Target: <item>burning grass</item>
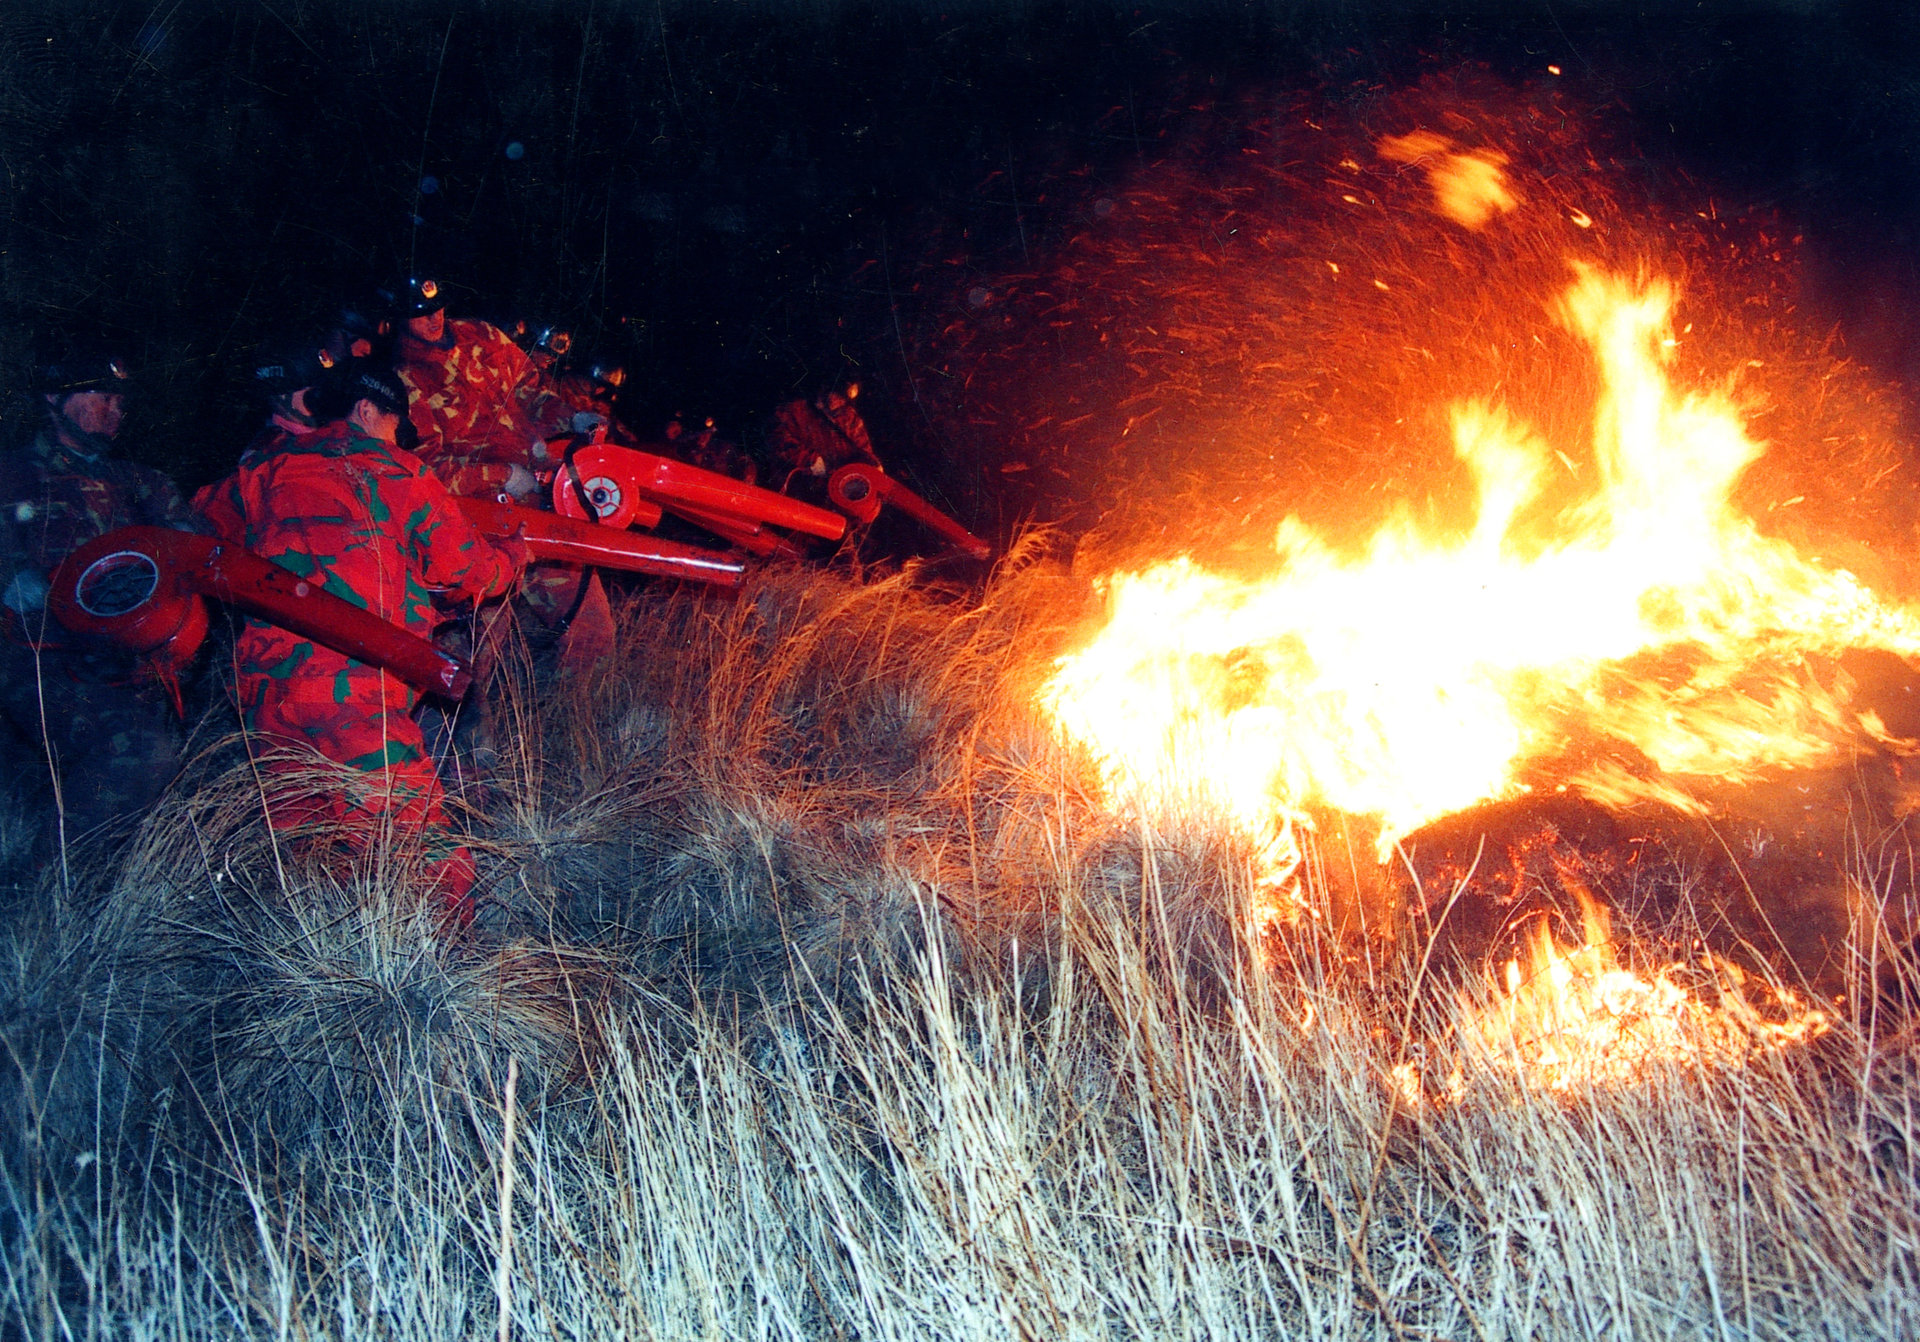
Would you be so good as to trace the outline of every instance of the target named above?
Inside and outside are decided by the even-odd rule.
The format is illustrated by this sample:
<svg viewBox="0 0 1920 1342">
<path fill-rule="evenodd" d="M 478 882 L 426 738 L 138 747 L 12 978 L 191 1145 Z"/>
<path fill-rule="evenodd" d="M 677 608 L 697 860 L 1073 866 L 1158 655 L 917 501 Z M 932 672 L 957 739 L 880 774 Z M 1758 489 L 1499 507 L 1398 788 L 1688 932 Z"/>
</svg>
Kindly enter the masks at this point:
<svg viewBox="0 0 1920 1342">
<path fill-rule="evenodd" d="M 1439 938 L 1335 938 L 1314 921 L 1256 938 L 1254 853 L 1203 824 L 1163 831 L 1107 818 L 1086 768 L 1034 719 L 1030 697 L 1086 589 L 1031 553 L 979 597 L 802 572 L 770 573 L 733 604 L 695 595 L 641 595 L 621 610 L 624 658 L 604 680 L 526 701 L 504 683 L 500 708 L 525 731 L 516 767 L 468 800 L 494 899 L 468 939 L 447 945 L 394 902 L 405 854 L 343 880 L 273 848 L 237 773 L 216 759 L 71 899 L 64 920 L 16 920 L 23 973 L 8 977 L 12 1016 L 37 999 L 62 1025 L 9 1027 L 10 1067 L 59 1081 L 44 1040 L 70 1040 L 69 1112 L 95 1124 L 25 1131 L 6 1169 L 0 1303 L 14 1326 L 57 1334 L 161 1326 L 174 1335 L 451 1336 L 509 1327 L 564 1335 L 742 1336 L 1645 1336 L 1902 1336 L 1915 1327 L 1913 1063 L 1905 1021 L 1873 985 L 1874 927 L 1862 921 L 1845 996 L 1819 1040 L 1741 1053 L 1637 1055 L 1604 1085 L 1540 1085 L 1472 1033 L 1508 996 L 1499 974 Z M 1863 916 L 1909 893 L 1858 843 L 1850 878 Z M 1455 1099 L 1414 1102 L 1396 1084 L 1396 1067 L 1472 1078 Z M 85 966 L 144 966 L 142 1008 L 131 1013 L 112 972 Z M 1657 946 L 1607 952 L 1635 966 Z"/>
<path fill-rule="evenodd" d="M 1725 818 L 1727 796 L 1837 772 L 1852 758 L 1894 777 L 1912 749 L 1844 665 L 1874 653 L 1908 664 L 1920 649 L 1920 608 L 1911 605 L 1911 464 L 1885 395 L 1795 327 L 1791 249 L 1767 220 L 1686 216 L 1628 173 L 1601 114 L 1574 106 L 1548 81 L 1517 89 L 1453 71 L 1407 92 L 1298 100 L 1274 112 L 1227 114 L 1220 146 L 1187 144 L 1140 173 L 1124 213 L 1114 199 L 1036 275 L 1009 279 L 1000 321 L 949 322 L 928 350 L 966 373 L 947 382 L 957 403 L 1095 387 L 1111 408 L 1146 407 L 1120 427 L 1088 414 L 1055 444 L 1081 465 L 1100 459 L 1123 499 L 1084 556 L 1105 606 L 1041 692 L 1049 716 L 1099 762 L 1103 796 L 1123 814 L 1218 813 L 1259 853 L 1274 917 L 1312 907 L 1307 847 L 1323 821 L 1391 868 L 1406 836 L 1491 802 L 1570 795 L 1611 809 Z M 1864 501 L 1891 487 L 1890 508 L 1864 518 Z M 1124 397 L 1111 385 L 1121 363 L 1140 390 Z"/>
</svg>

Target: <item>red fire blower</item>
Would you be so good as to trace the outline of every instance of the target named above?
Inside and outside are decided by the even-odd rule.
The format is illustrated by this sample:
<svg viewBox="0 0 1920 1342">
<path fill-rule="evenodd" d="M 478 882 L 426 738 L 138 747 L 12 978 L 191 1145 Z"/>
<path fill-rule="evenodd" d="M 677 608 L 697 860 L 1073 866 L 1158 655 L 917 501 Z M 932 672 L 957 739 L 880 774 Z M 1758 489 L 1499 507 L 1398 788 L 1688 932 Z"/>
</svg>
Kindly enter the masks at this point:
<svg viewBox="0 0 1920 1342">
<path fill-rule="evenodd" d="M 829 496 L 836 506 L 864 524 L 869 524 L 877 517 L 883 503 L 892 505 L 935 533 L 971 558 L 984 561 L 992 555 L 992 547 L 986 540 L 970 532 L 951 517 L 871 464 L 852 463 L 835 470 L 828 480 Z"/>
<path fill-rule="evenodd" d="M 847 519 L 840 514 L 664 456 L 608 442 L 588 442 L 569 449 L 552 482 L 552 503 L 558 514 L 614 527 L 652 527 L 665 511 L 693 523 L 754 554 L 802 558 L 802 553 L 774 527 L 838 542 L 847 532 Z M 983 560 L 991 556 L 991 545 L 874 465 L 855 463 L 837 469 L 828 482 L 830 499 L 842 512 L 864 524 L 873 522 L 884 503 L 896 507 L 969 556 Z"/>
<path fill-rule="evenodd" d="M 205 599 L 209 596 L 366 663 L 381 666 L 422 691 L 459 699 L 472 679 L 469 668 L 427 640 L 328 593 L 246 549 L 208 537 L 161 528 L 138 526 L 112 531 L 74 550 L 52 575 L 47 607 L 61 625 L 81 639 L 115 645 L 144 658 L 179 706 L 178 679 L 205 639 L 210 624 Z M 745 565 L 735 556 L 491 501 L 462 498 L 460 508 L 483 533 L 497 539 L 520 535 L 533 557 L 738 587 Z"/>
<path fill-rule="evenodd" d="M 652 527 L 664 512 L 671 513 L 757 555 L 802 558 L 802 552 L 772 528 L 779 527 L 836 542 L 845 535 L 847 519 L 831 511 L 671 458 L 608 442 L 589 442 L 570 449 L 552 479 L 552 502 L 557 514 L 613 527 Z"/>
</svg>

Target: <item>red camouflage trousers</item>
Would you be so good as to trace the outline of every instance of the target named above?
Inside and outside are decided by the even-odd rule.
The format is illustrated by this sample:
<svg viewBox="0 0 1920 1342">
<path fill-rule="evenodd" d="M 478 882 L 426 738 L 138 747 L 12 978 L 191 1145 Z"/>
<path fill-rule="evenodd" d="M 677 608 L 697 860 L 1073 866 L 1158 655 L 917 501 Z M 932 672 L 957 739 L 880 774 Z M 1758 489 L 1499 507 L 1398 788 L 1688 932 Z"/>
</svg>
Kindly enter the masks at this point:
<svg viewBox="0 0 1920 1342">
<path fill-rule="evenodd" d="M 269 820 L 276 830 L 300 830 L 313 837 L 338 837 L 355 853 L 367 853 L 386 837 L 420 845 L 430 887 L 462 924 L 472 917 L 473 858 L 454 833 L 445 811 L 443 790 L 418 724 L 411 715 L 418 693 L 394 676 L 279 629 L 248 628 L 236 642 L 236 686 L 243 723 L 270 747 L 261 764 L 270 775 Z M 348 767 L 352 774 L 315 772 L 311 754 Z"/>
</svg>

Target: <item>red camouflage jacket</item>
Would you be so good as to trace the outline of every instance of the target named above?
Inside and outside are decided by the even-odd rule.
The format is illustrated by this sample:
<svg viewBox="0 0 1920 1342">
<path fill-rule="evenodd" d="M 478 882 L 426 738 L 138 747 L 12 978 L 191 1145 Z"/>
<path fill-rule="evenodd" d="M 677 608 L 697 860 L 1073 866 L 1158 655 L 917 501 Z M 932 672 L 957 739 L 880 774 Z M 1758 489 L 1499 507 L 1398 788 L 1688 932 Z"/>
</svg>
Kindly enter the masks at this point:
<svg viewBox="0 0 1920 1342">
<path fill-rule="evenodd" d="M 526 354 L 503 331 L 483 321 L 448 318 L 443 340 L 432 344 L 404 335 L 399 343 L 396 371 L 410 390 L 410 417 L 421 438 L 416 452 L 456 494 L 485 496 L 498 492 L 512 466 L 534 467 L 533 445 L 542 436 L 529 411 L 529 401 L 535 396 L 539 379 Z"/>
<path fill-rule="evenodd" d="M 452 504 L 447 489 L 414 454 L 362 435 L 343 421 L 283 442 L 195 498 L 203 515 L 223 539 L 240 544 L 339 597 L 423 636 L 439 621 L 432 602 L 436 592 L 481 599 L 507 591 L 517 575 L 511 560 L 476 530 Z M 249 628 L 268 627 L 250 617 Z"/>
<path fill-rule="evenodd" d="M 855 462 L 880 466 L 866 427 L 852 400 L 837 392 L 830 392 L 811 400 L 795 399 L 776 406 L 768 433 L 768 446 L 775 460 L 792 471 L 824 476 L 841 466 Z"/>
</svg>

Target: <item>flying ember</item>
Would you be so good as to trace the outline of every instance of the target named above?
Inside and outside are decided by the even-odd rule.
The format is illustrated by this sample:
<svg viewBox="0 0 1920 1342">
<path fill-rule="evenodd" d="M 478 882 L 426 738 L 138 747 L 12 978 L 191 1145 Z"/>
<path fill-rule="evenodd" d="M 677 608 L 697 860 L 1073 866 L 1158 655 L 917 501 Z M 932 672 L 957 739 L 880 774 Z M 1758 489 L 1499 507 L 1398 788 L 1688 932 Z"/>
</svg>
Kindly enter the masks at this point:
<svg viewBox="0 0 1920 1342">
<path fill-rule="evenodd" d="M 1185 808 L 1225 816 L 1262 851 L 1271 876 L 1284 880 L 1293 829 L 1319 810 L 1372 818 L 1383 862 L 1401 837 L 1435 819 L 1485 802 L 1558 788 L 1619 808 L 1649 802 L 1703 813 L 1705 791 L 1837 762 L 1851 745 L 1888 739 L 1877 717 L 1849 706 L 1844 679 L 1826 674 L 1821 659 L 1864 648 L 1920 658 L 1920 611 L 1883 601 L 1852 575 L 1764 534 L 1729 502 L 1736 481 L 1763 454 L 1729 393 L 1685 390 L 1672 382 L 1674 288 L 1660 278 L 1635 280 L 1577 264 L 1553 314 L 1590 354 L 1591 368 L 1568 368 L 1568 385 L 1594 384 L 1584 432 L 1554 439 L 1493 399 L 1453 405 L 1452 444 L 1474 483 L 1475 505 L 1468 524 L 1451 530 L 1390 516 L 1357 554 L 1342 552 L 1291 516 L 1277 530 L 1273 572 L 1256 582 L 1211 571 L 1186 556 L 1105 579 L 1106 625 L 1081 649 L 1061 659 L 1039 698 L 1061 731 L 1090 751 L 1113 806 L 1154 816 Z"/>
</svg>

